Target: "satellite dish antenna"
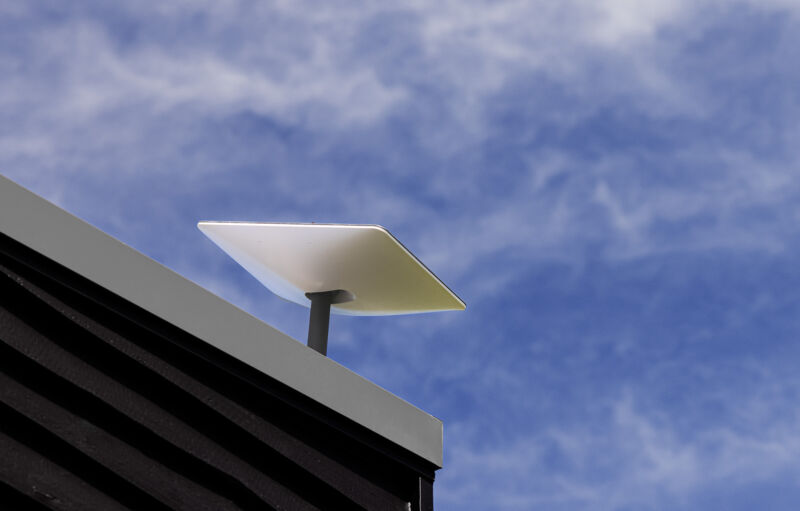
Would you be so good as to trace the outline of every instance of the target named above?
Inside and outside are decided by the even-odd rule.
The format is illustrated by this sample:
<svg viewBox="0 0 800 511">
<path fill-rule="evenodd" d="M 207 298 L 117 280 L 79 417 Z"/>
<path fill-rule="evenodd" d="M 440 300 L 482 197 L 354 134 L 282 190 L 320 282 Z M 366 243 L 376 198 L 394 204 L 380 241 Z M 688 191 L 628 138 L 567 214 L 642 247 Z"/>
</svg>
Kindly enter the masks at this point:
<svg viewBox="0 0 800 511">
<path fill-rule="evenodd" d="M 217 245 L 269 289 L 281 298 L 311 308 L 307 345 L 326 356 L 330 313 L 346 315 L 392 315 L 465 309 L 465 303 L 457 296 L 392 235 L 383 227 L 376 225 L 228 222 L 204 221 L 198 223 L 198 228 Z"/>
</svg>

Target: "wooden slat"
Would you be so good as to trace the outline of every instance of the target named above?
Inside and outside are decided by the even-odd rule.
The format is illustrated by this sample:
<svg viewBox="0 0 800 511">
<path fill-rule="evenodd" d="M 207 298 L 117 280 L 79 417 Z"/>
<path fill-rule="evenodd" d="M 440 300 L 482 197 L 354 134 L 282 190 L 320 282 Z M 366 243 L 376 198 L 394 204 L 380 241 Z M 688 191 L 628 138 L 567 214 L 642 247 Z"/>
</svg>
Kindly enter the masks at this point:
<svg viewBox="0 0 800 511">
<path fill-rule="evenodd" d="M 60 465 L 4 432 L 0 430 L 0 452 L 4 453 L 0 466 L 0 480 L 12 488 L 51 509 L 60 510 L 72 510 L 101 509 L 111 511 L 130 509 L 104 492 L 101 488 L 89 481 L 84 480 L 76 474 L 74 469 Z M 0 414 L 0 420 L 8 420 Z"/>
<path fill-rule="evenodd" d="M 33 495 L 26 494 L 0 480 L 0 501 L 6 509 L 15 510 L 40 511 L 46 511 L 50 508 L 35 499 Z"/>
<path fill-rule="evenodd" d="M 171 470 L 159 462 L 80 417 L 75 415 L 5 375 L 0 373 L 0 401 L 105 467 L 172 509 L 207 510 L 240 509 L 235 504 Z"/>
</svg>

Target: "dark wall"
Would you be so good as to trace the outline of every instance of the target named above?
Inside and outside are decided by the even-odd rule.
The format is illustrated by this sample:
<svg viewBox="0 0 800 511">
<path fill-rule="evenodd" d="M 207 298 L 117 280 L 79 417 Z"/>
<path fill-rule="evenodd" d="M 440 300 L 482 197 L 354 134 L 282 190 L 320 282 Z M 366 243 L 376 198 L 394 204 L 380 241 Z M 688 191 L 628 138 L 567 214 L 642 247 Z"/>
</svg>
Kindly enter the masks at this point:
<svg viewBox="0 0 800 511">
<path fill-rule="evenodd" d="M 431 510 L 435 466 L 210 346 L 7 238 L 0 234 L 0 503 L 2 508 L 81 509 L 326 509 Z"/>
</svg>

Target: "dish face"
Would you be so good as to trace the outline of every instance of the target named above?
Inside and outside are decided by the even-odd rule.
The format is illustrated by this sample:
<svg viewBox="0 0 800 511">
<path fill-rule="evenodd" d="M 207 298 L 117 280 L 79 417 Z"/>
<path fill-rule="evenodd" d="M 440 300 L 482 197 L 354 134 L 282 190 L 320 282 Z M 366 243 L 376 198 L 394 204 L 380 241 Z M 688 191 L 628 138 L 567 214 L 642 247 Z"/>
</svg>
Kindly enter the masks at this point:
<svg viewBox="0 0 800 511">
<path fill-rule="evenodd" d="M 373 225 L 221 222 L 206 221 L 198 223 L 198 228 L 224 251 L 275 294 L 291 302 L 310 307 L 310 301 L 304 294 L 334 290 L 345 290 L 355 296 L 352 301 L 331 305 L 331 312 L 346 315 L 390 315 L 465 309 L 465 304 L 409 251 L 382 226 Z"/>
</svg>

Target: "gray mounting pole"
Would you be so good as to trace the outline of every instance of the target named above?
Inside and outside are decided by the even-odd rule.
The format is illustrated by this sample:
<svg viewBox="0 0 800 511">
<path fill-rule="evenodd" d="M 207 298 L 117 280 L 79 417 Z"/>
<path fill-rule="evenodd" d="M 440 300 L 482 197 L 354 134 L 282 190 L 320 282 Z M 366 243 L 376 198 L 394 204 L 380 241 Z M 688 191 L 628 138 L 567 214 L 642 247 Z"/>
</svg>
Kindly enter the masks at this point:
<svg viewBox="0 0 800 511">
<path fill-rule="evenodd" d="M 308 335 L 307 345 L 323 355 L 327 355 L 327 346 L 331 304 L 337 291 L 327 291 L 329 292 L 309 293 L 305 294 L 311 301 Z"/>
<path fill-rule="evenodd" d="M 343 290 L 333 290 L 329 291 L 304 293 L 311 302 L 308 336 L 307 345 L 323 355 L 327 356 L 327 346 L 331 305 L 348 302 L 354 300 L 355 296 L 350 292 Z"/>
</svg>

